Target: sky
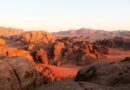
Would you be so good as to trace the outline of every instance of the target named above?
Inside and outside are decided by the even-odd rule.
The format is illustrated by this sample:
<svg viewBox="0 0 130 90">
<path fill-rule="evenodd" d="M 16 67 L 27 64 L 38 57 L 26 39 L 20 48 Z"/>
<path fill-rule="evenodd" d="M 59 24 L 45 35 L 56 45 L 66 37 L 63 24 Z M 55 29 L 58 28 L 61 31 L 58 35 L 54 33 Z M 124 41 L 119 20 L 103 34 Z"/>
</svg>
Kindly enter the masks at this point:
<svg viewBox="0 0 130 90">
<path fill-rule="evenodd" d="M 61 31 L 72 29 L 87 28 L 97 29 L 110 30 L 130 30 L 130 0 L 0 0 L 0 26 L 11 27 L 22 28 L 26 30 L 42 30 L 50 32 Z"/>
</svg>

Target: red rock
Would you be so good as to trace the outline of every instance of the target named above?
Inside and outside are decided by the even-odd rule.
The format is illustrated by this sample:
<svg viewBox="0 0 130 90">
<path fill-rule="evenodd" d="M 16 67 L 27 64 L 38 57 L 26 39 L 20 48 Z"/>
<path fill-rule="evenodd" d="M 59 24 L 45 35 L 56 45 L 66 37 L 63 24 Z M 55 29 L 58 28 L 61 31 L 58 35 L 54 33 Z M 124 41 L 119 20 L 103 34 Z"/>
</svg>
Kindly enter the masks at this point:
<svg viewBox="0 0 130 90">
<path fill-rule="evenodd" d="M 61 56 L 62 52 L 62 51 L 65 47 L 63 42 L 55 42 L 54 45 L 54 62 L 57 62 L 57 64 Z"/>
<path fill-rule="evenodd" d="M 79 70 L 75 79 L 77 81 L 82 81 L 94 83 L 107 86 L 116 87 L 126 86 L 130 86 L 130 76 L 129 78 L 130 72 L 129 73 L 130 65 L 130 58 L 125 58 L 127 59 L 116 61 L 100 61 L 96 63 L 89 65 Z"/>
<path fill-rule="evenodd" d="M 43 65 L 44 64 L 48 64 L 48 59 L 47 52 L 45 50 L 41 49 L 38 51 L 37 52 L 37 57 L 40 57 L 42 60 Z"/>
<path fill-rule="evenodd" d="M 42 31 L 33 31 L 31 32 L 27 32 L 23 33 L 21 37 L 21 41 L 25 42 L 26 43 L 38 43 L 49 44 L 53 42 L 55 38 L 53 37 L 54 36 L 49 33 Z"/>
<path fill-rule="evenodd" d="M 35 87 L 33 83 L 35 82 L 36 75 L 36 71 L 34 66 L 28 59 L 21 57 L 8 57 L 4 58 L 2 61 L 1 59 L 0 66 L 0 90 L 27 90 L 27 88 L 30 89 L 28 88 L 33 88 Z"/>
<path fill-rule="evenodd" d="M 51 68 L 46 65 L 42 64 L 37 64 L 36 67 L 37 71 L 39 71 L 41 73 L 42 77 L 42 81 L 44 84 L 51 83 L 56 79 L 54 78 L 56 78 L 54 73 Z"/>
<path fill-rule="evenodd" d="M 0 39 L 0 46 L 5 46 L 6 45 L 6 41 L 4 39 Z"/>
<path fill-rule="evenodd" d="M 8 47 L 1 47 L 0 49 L 0 53 L 6 56 L 22 56 L 28 59 L 33 62 L 34 62 L 33 58 L 32 57 L 29 53 L 30 52 L 26 51 L 14 48 Z"/>
</svg>

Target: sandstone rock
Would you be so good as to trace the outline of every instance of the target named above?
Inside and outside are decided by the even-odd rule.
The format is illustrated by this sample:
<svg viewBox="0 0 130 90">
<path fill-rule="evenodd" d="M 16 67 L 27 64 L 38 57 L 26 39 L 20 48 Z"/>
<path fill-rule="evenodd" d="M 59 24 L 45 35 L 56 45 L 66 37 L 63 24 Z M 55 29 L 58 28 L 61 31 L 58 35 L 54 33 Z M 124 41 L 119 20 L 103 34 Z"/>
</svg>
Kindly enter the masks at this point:
<svg viewBox="0 0 130 90">
<path fill-rule="evenodd" d="M 129 76 L 130 74 L 129 69 L 130 69 L 129 65 L 130 67 L 130 60 L 129 58 L 125 58 L 127 59 L 116 61 L 103 61 L 95 63 L 84 68 L 80 70 L 79 71 L 77 74 L 77 76 L 75 78 L 76 81 L 84 81 L 88 82 L 95 83 L 102 85 L 110 86 L 114 87 L 123 86 L 128 86 L 126 85 L 130 86 L 130 80 Z"/>
<path fill-rule="evenodd" d="M 98 53 L 103 54 L 109 55 L 111 53 L 109 48 L 108 48 L 104 46 L 96 45 L 92 47 L 94 48 L 92 49 L 95 49 Z"/>
<path fill-rule="evenodd" d="M 9 66 L 8 63 L 1 61 L 0 64 L 0 90 L 20 90 L 21 88 L 18 80 L 12 68 L 12 67 Z"/>
<path fill-rule="evenodd" d="M 93 54 L 89 54 L 88 56 L 87 54 L 82 56 L 81 57 L 78 62 L 77 64 L 81 66 L 83 66 L 91 64 L 97 61 L 97 57 Z"/>
<path fill-rule="evenodd" d="M 77 82 L 83 90 L 129 90 L 130 88 L 130 87 L 126 87 L 128 86 L 124 87 L 120 86 L 121 87 L 111 87 L 98 84 L 87 82 Z"/>
<path fill-rule="evenodd" d="M 1 63 L 0 61 L 0 79 L 1 77 L 0 82 L 0 90 L 28 90 L 29 88 L 33 88 L 34 86 L 34 84 L 33 84 L 35 80 L 36 76 L 35 77 L 36 71 L 34 65 L 27 59 L 23 57 L 7 57 L 3 59 Z"/>
<path fill-rule="evenodd" d="M 54 82 L 55 78 L 56 79 L 55 75 L 51 69 L 51 68 L 46 65 L 42 64 L 37 64 L 36 66 L 36 70 L 41 73 L 42 77 L 42 79 L 41 79 L 44 84 L 46 84 Z"/>
<path fill-rule="evenodd" d="M 103 40 L 97 40 L 94 44 L 98 45 L 102 45 L 108 47 L 115 47 L 116 45 L 114 41 L 112 40 L 114 39 L 105 39 Z"/>
<path fill-rule="evenodd" d="M 43 65 L 44 64 L 48 64 L 48 59 L 47 52 L 45 50 L 41 49 L 37 52 L 37 59 L 39 56 L 42 60 Z"/>
<path fill-rule="evenodd" d="M 81 86 L 77 83 L 73 81 L 59 81 L 61 82 L 57 82 L 47 85 L 45 85 L 36 89 L 37 90 L 86 90 L 84 88 L 80 87 Z"/>
<path fill-rule="evenodd" d="M 34 44 L 30 44 L 28 47 L 29 52 L 30 51 L 34 50 L 35 45 Z"/>
<path fill-rule="evenodd" d="M 27 32 L 23 33 L 21 37 L 21 41 L 22 41 L 26 43 L 41 43 L 46 44 L 51 43 L 55 40 L 54 39 L 53 35 L 52 35 L 49 33 L 41 31 L 34 31 L 30 32 Z"/>
<path fill-rule="evenodd" d="M 63 42 L 55 42 L 54 45 L 54 62 L 57 63 L 58 63 L 59 60 L 60 62 L 60 58 L 62 54 L 62 51 L 65 47 Z"/>
<path fill-rule="evenodd" d="M 4 39 L 0 39 L 0 46 L 5 46 L 6 45 L 6 41 Z"/>
<path fill-rule="evenodd" d="M 0 53 L 6 56 L 21 56 L 25 57 L 31 61 L 34 62 L 33 58 L 32 57 L 29 53 L 29 52 L 22 50 L 10 47 L 3 47 L 5 48 L 1 47 L 0 49 Z"/>
</svg>

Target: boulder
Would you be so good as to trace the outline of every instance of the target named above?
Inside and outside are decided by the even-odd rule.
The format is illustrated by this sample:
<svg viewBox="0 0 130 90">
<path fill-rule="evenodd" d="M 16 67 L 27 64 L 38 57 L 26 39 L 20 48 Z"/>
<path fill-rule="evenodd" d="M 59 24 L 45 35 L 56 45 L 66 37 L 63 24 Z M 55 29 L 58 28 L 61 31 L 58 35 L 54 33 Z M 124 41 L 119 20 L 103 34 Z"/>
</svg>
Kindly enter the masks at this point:
<svg viewBox="0 0 130 90">
<path fill-rule="evenodd" d="M 127 59 L 116 61 L 100 61 L 91 65 L 88 66 L 79 70 L 76 77 L 75 76 L 75 81 L 84 81 L 88 82 L 95 83 L 102 85 L 114 87 L 125 86 L 123 87 L 128 86 L 130 86 L 130 76 L 129 78 L 130 74 L 129 70 L 130 68 L 130 58 L 125 58 Z"/>
<path fill-rule="evenodd" d="M 32 90 L 31 88 L 34 88 L 34 86 L 36 75 L 35 77 L 36 71 L 34 65 L 27 59 L 23 57 L 8 57 L 4 58 L 2 61 L 1 59 L 0 66 L 0 90 L 27 90 L 31 89 Z"/>
</svg>

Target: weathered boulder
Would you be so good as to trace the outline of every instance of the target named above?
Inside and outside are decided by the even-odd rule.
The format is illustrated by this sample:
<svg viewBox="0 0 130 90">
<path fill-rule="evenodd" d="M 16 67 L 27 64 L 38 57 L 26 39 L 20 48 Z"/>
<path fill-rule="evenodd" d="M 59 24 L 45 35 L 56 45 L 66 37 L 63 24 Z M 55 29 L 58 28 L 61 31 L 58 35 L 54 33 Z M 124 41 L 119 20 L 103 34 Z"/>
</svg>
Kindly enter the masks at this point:
<svg viewBox="0 0 130 90">
<path fill-rule="evenodd" d="M 0 90 L 20 90 L 21 88 L 18 80 L 12 68 L 12 67 L 9 66 L 8 63 L 4 62 L 1 61 L 0 64 Z"/>
<path fill-rule="evenodd" d="M 95 83 L 102 85 L 110 86 L 114 87 L 123 86 L 130 86 L 130 76 L 129 78 L 130 74 L 129 70 L 130 68 L 130 58 L 125 58 L 127 59 L 116 61 L 100 61 L 98 62 L 88 66 L 79 70 L 79 72 L 78 72 L 76 77 L 75 78 L 76 81 L 84 81 L 88 82 Z"/>
<path fill-rule="evenodd" d="M 36 71 L 34 65 L 27 59 L 23 57 L 8 57 L 4 58 L 2 61 L 1 59 L 0 66 L 0 90 L 28 90 L 32 88 L 34 88 L 34 84 L 36 76 L 34 75 L 36 75 Z"/>
</svg>

